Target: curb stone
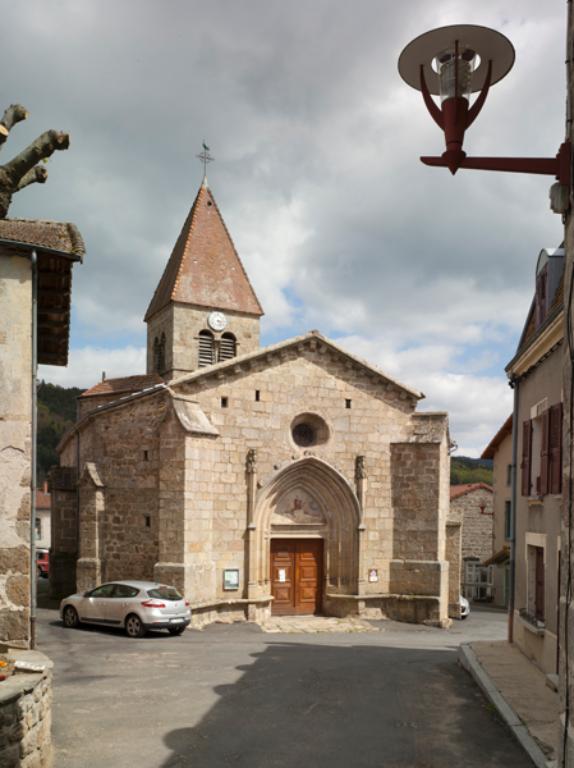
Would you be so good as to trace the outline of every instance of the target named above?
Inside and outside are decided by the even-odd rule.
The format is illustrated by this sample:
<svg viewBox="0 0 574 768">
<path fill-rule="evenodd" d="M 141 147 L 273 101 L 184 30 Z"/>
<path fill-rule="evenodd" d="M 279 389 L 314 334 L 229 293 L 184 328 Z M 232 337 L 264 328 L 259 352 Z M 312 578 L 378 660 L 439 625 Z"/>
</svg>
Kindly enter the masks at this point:
<svg viewBox="0 0 574 768">
<path fill-rule="evenodd" d="M 498 690 L 480 663 L 470 644 L 464 643 L 459 648 L 458 655 L 459 663 L 471 675 L 486 697 L 496 709 L 501 717 L 537 768 L 551 768 L 556 765 L 555 761 L 548 761 L 543 752 L 529 732 L 523 722 Z"/>
</svg>

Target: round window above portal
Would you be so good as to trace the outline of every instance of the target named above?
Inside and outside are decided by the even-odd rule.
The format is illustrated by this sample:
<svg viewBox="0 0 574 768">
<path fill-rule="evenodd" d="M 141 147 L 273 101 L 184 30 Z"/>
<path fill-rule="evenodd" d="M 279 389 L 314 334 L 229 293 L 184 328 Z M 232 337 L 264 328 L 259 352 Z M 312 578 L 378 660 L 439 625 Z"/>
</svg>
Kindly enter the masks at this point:
<svg viewBox="0 0 574 768">
<path fill-rule="evenodd" d="M 310 413 L 305 413 L 296 416 L 291 425 L 291 436 L 294 443 L 298 446 L 303 448 L 307 448 L 327 443 L 329 436 L 329 429 L 326 423 L 320 416 Z"/>
</svg>

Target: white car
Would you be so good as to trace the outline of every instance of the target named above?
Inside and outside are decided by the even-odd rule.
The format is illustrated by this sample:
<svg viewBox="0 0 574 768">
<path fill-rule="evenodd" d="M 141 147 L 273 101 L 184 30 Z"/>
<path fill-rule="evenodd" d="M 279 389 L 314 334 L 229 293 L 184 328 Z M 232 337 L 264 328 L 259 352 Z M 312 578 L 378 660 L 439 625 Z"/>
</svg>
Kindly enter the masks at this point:
<svg viewBox="0 0 574 768">
<path fill-rule="evenodd" d="M 83 623 L 122 627 L 130 637 L 142 637 L 149 629 L 167 629 L 171 635 L 180 635 L 191 622 L 191 610 L 188 603 L 174 587 L 154 582 L 142 581 L 119 581 L 106 583 L 84 593 L 73 594 L 60 602 L 60 617 L 65 627 L 74 628 Z"/>
<path fill-rule="evenodd" d="M 470 612 L 470 605 L 468 599 L 460 595 L 459 599 L 460 611 L 460 619 L 466 619 Z"/>
</svg>

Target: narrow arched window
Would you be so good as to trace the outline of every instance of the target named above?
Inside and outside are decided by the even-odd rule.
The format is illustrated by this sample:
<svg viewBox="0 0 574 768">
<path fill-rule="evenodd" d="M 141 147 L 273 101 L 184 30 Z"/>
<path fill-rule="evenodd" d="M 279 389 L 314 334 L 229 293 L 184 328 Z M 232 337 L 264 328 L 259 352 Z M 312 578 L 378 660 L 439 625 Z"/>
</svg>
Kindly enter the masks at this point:
<svg viewBox="0 0 574 768">
<path fill-rule="evenodd" d="M 212 333 L 206 329 L 199 332 L 199 346 L 198 363 L 199 367 L 204 367 L 213 364 L 214 360 L 214 338 Z"/>
<path fill-rule="evenodd" d="M 165 333 L 162 333 L 160 341 L 158 347 L 158 367 L 157 369 L 159 373 L 164 373 L 166 366 L 165 358 L 166 344 L 166 338 Z"/>
<path fill-rule="evenodd" d="M 153 344 L 153 370 L 158 373 L 160 370 L 159 366 L 160 362 L 160 343 L 158 337 L 155 337 Z"/>
<path fill-rule="evenodd" d="M 219 356 L 219 360 L 221 361 L 229 359 L 235 357 L 236 353 L 236 339 L 234 335 L 230 333 L 223 333 L 220 342 Z"/>
</svg>

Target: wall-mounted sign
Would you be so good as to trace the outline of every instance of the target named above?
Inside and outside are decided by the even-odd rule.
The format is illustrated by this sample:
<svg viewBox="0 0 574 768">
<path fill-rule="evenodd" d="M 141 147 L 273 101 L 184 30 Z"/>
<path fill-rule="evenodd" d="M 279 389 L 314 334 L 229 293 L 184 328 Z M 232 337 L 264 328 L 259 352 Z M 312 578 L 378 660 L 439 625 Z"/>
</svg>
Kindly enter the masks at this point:
<svg viewBox="0 0 574 768">
<path fill-rule="evenodd" d="M 281 582 L 286 582 L 286 569 L 279 568 L 278 573 L 278 581 Z"/>
<path fill-rule="evenodd" d="M 235 590 L 239 589 L 239 569 L 225 569 L 223 572 L 223 590 Z"/>
<path fill-rule="evenodd" d="M 379 579 L 378 574 L 378 570 L 376 569 L 369 569 L 368 576 L 368 581 L 372 583 L 373 582 L 378 582 Z"/>
</svg>

